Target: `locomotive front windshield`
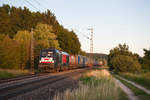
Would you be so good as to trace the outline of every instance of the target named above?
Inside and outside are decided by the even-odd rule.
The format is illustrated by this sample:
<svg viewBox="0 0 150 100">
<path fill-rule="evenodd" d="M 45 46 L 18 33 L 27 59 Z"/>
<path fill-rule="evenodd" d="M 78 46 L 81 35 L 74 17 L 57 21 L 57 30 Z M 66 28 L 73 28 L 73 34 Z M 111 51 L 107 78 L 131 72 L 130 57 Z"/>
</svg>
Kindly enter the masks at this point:
<svg viewBox="0 0 150 100">
<path fill-rule="evenodd" d="M 42 51 L 42 52 L 41 56 L 44 57 L 53 57 L 53 52 L 51 51 Z"/>
</svg>

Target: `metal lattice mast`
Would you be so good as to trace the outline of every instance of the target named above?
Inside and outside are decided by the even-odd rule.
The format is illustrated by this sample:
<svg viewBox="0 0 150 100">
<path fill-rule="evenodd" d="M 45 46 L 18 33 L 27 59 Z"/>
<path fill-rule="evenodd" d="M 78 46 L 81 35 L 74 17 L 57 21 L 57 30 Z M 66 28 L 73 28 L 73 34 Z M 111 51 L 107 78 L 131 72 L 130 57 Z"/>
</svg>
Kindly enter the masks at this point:
<svg viewBox="0 0 150 100">
<path fill-rule="evenodd" d="M 30 71 L 31 69 L 31 74 L 34 74 L 34 40 L 33 33 L 33 29 L 31 29 L 31 49 L 30 54 L 31 52 L 30 57 L 31 55 L 30 62 L 31 66 L 30 64 L 31 68 Z"/>
<path fill-rule="evenodd" d="M 93 53 L 93 28 L 91 28 L 87 29 L 91 31 L 90 44 L 90 62 L 92 65 Z"/>
<path fill-rule="evenodd" d="M 91 28 L 87 29 L 91 31 L 91 32 L 90 45 L 90 52 L 92 55 L 93 51 L 93 28 Z"/>
</svg>

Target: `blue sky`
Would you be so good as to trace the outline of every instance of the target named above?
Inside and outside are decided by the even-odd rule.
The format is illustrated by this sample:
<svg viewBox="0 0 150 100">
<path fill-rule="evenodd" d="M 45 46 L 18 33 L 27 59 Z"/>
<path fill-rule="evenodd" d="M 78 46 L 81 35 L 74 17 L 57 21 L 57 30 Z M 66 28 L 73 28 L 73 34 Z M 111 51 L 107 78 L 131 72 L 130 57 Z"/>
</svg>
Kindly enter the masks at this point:
<svg viewBox="0 0 150 100">
<path fill-rule="evenodd" d="M 25 6 L 31 10 L 34 11 L 40 10 L 42 12 L 47 10 L 45 9 L 50 9 L 56 16 L 58 20 L 64 27 L 69 29 L 72 30 L 72 29 L 76 32 L 81 43 L 81 48 L 86 51 L 89 52 L 90 48 L 90 41 L 84 37 L 81 33 L 90 36 L 90 31 L 86 30 L 90 27 L 94 27 L 94 52 L 101 53 L 106 53 L 108 54 L 110 49 L 116 46 L 120 43 L 125 43 L 129 45 L 131 51 L 139 54 L 143 57 L 143 48 L 149 49 L 150 47 L 150 0 L 27 0 L 34 5 L 37 9 L 34 8 L 24 0 L 0 0 L 0 6 L 3 4 L 8 4 L 13 5 L 17 7 L 21 6 L 21 7 Z"/>
</svg>

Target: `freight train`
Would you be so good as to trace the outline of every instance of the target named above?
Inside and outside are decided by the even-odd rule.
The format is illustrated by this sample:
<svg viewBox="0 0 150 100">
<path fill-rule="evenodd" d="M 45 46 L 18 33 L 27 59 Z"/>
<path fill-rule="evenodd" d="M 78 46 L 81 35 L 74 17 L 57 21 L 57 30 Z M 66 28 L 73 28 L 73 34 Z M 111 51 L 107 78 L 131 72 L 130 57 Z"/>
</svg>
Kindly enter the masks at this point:
<svg viewBox="0 0 150 100">
<path fill-rule="evenodd" d="M 39 65 L 38 66 L 39 70 L 41 70 L 43 72 L 58 72 L 62 70 L 74 69 L 75 68 L 86 67 L 95 65 L 99 65 L 99 63 L 95 60 L 90 60 L 88 57 L 79 55 L 70 55 L 66 52 L 57 50 L 58 49 L 50 48 L 48 49 L 44 49 L 40 51 Z"/>
</svg>

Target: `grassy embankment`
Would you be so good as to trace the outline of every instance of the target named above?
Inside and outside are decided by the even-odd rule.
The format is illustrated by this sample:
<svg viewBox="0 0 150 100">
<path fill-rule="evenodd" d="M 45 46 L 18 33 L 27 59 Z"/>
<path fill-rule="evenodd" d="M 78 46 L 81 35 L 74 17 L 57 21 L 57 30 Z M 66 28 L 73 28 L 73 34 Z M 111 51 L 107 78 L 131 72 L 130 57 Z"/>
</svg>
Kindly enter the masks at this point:
<svg viewBox="0 0 150 100">
<path fill-rule="evenodd" d="M 29 71 L 27 70 L 18 70 L 4 69 L 0 69 L 0 79 L 4 79 L 11 78 L 24 75 L 29 74 Z"/>
<path fill-rule="evenodd" d="M 119 75 L 127 79 L 139 84 L 145 87 L 145 88 L 150 89 L 150 70 L 149 72 L 143 73 L 134 74 L 130 73 L 120 73 Z"/>
<path fill-rule="evenodd" d="M 141 100 L 149 100 L 150 99 L 150 95 L 141 90 L 129 83 L 123 80 L 122 80 L 118 77 L 114 75 L 117 79 L 118 79 L 125 85 L 133 91 L 135 95 L 139 97 L 140 99 Z"/>
<path fill-rule="evenodd" d="M 57 94 L 54 98 L 54 100 L 129 100 L 126 95 L 118 86 L 114 81 L 112 77 L 107 70 L 94 70 L 89 72 L 88 72 L 85 74 L 83 76 L 80 80 L 79 83 L 79 87 L 77 89 L 71 90 L 69 89 L 67 90 L 63 93 Z"/>
</svg>

